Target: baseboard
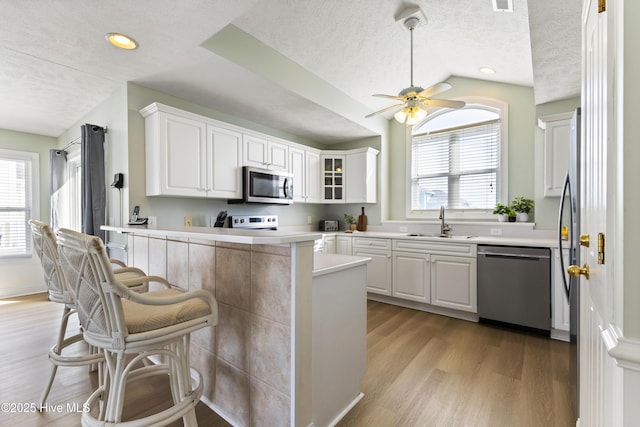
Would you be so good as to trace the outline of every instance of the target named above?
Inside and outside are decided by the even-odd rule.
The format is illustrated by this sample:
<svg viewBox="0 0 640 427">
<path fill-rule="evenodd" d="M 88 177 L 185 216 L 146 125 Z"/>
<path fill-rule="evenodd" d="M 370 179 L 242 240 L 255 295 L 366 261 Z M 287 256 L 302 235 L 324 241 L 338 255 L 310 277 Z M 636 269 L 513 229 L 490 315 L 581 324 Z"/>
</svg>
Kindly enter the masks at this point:
<svg viewBox="0 0 640 427">
<path fill-rule="evenodd" d="M 364 393 L 360 392 L 336 417 L 328 424 L 328 427 L 332 427 L 336 426 L 341 419 L 364 397 Z"/>
<path fill-rule="evenodd" d="M 561 330 L 555 329 L 551 329 L 550 337 L 553 339 L 559 340 L 561 341 L 570 342 L 570 335 L 568 331 Z"/>
<path fill-rule="evenodd" d="M 423 311 L 446 316 L 474 322 L 478 322 L 479 317 L 478 317 L 477 313 L 466 312 L 432 305 L 428 304 L 381 295 L 373 293 L 367 293 L 367 298 L 371 300 L 412 309 Z"/>
<path fill-rule="evenodd" d="M 200 401 L 202 402 L 212 410 L 218 415 L 226 421 L 233 426 L 235 426 L 236 425 L 234 421 L 224 413 L 224 411 L 219 407 L 213 403 L 203 395 L 202 397 L 201 395 Z"/>
</svg>

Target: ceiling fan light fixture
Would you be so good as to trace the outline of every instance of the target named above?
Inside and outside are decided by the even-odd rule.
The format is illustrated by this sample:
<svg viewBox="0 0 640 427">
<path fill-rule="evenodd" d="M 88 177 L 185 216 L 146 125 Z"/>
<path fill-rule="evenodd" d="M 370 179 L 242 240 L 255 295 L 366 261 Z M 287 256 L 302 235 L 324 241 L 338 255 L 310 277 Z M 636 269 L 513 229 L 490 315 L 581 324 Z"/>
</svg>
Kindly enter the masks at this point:
<svg viewBox="0 0 640 427">
<path fill-rule="evenodd" d="M 438 83 L 425 89 L 422 87 L 414 85 L 413 76 L 413 62 L 414 57 L 413 40 L 413 32 L 417 26 L 421 24 L 421 15 L 426 22 L 426 19 L 418 6 L 412 6 L 400 12 L 396 17 L 396 23 L 401 21 L 410 34 L 410 86 L 400 91 L 398 95 L 375 94 L 372 96 L 392 99 L 399 103 L 382 109 L 369 114 L 365 116 L 366 118 L 391 111 L 398 111 L 393 115 L 397 121 L 405 124 L 411 126 L 419 122 L 427 116 L 427 107 L 446 108 L 461 108 L 465 106 L 465 102 L 442 99 L 434 99 L 432 97 L 444 91 L 451 89 L 451 84 L 444 82 Z"/>
<path fill-rule="evenodd" d="M 412 126 L 419 122 L 427 116 L 427 112 L 417 106 L 410 107 L 405 107 L 394 115 L 394 118 L 399 122 L 407 125 L 408 126 Z"/>
<path fill-rule="evenodd" d="M 108 33 L 105 37 L 108 42 L 114 46 L 126 50 L 133 50 L 138 48 L 138 43 L 132 38 L 126 35 L 119 33 Z"/>
</svg>

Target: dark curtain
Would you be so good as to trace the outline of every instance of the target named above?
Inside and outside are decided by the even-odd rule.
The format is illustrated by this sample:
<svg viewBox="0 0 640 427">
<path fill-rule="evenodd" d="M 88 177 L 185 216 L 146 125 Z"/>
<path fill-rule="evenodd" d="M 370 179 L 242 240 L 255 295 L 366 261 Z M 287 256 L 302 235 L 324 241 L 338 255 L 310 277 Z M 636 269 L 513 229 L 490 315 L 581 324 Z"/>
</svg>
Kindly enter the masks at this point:
<svg viewBox="0 0 640 427">
<path fill-rule="evenodd" d="M 99 228 L 105 224 L 106 210 L 106 194 L 105 171 L 104 148 L 105 133 L 103 128 L 95 125 L 87 124 L 82 126 L 81 147 L 82 191 L 82 233 L 93 235 L 100 237 L 104 242 L 105 238 L 105 232 Z"/>
<path fill-rule="evenodd" d="M 54 230 L 61 226 L 59 217 L 60 213 L 60 203 L 62 203 L 60 191 L 65 184 L 67 176 L 66 172 L 67 152 L 63 150 L 49 149 L 50 165 L 50 225 Z"/>
</svg>

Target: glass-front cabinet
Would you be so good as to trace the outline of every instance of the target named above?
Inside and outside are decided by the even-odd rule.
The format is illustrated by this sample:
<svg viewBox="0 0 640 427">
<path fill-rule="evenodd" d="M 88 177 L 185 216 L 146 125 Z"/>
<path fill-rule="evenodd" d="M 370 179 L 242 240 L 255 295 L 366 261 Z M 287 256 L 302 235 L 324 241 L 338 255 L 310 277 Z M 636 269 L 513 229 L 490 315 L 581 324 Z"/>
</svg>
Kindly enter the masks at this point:
<svg viewBox="0 0 640 427">
<path fill-rule="evenodd" d="M 332 155 L 330 156 L 322 156 L 323 172 L 323 198 L 324 202 L 333 203 L 345 203 L 344 180 L 345 155 Z"/>
</svg>

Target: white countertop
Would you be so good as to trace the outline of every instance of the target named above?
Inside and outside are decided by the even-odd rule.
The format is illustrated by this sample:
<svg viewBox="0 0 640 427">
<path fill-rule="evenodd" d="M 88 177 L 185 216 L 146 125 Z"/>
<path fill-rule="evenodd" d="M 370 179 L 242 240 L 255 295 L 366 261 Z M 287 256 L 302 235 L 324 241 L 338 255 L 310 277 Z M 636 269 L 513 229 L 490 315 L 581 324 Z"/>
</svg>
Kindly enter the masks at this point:
<svg viewBox="0 0 640 427">
<path fill-rule="evenodd" d="M 104 230 L 121 233 L 132 233 L 142 235 L 165 237 L 187 238 L 218 241 L 245 244 L 283 244 L 317 240 L 322 237 L 321 233 L 315 232 L 298 232 L 274 230 L 254 230 L 227 228 L 195 227 L 157 227 L 152 225 L 132 226 L 109 226 L 107 225 L 100 228 Z"/>
<path fill-rule="evenodd" d="M 345 255 L 314 253 L 313 267 L 313 271 L 312 273 L 313 277 L 319 276 L 355 267 L 360 265 L 364 265 L 370 262 L 372 258 L 366 257 Z"/>
<path fill-rule="evenodd" d="M 200 239 L 246 244 L 282 244 L 316 240 L 325 235 L 343 235 L 353 237 L 362 237 L 428 241 L 446 243 L 486 244 L 495 245 L 522 246 L 556 248 L 558 244 L 557 239 L 547 238 L 486 236 L 476 236 L 454 235 L 450 238 L 444 238 L 426 235 L 422 236 L 410 236 L 406 233 L 368 231 L 364 232 L 355 231 L 351 233 L 339 232 L 323 232 L 276 230 L 254 230 L 227 228 L 195 227 L 164 227 L 160 228 L 152 225 L 134 226 L 101 226 L 103 230 L 121 233 L 133 233 L 142 235 Z"/>
<path fill-rule="evenodd" d="M 515 237 L 481 236 L 453 235 L 449 238 L 443 238 L 436 236 L 425 235 L 423 236 L 409 236 L 408 233 L 382 232 L 370 232 L 368 231 L 362 232 L 355 231 L 351 233 L 342 232 L 324 233 L 322 234 L 343 235 L 354 237 L 364 237 L 411 240 L 417 240 L 447 243 L 489 244 L 494 245 L 519 246 L 542 247 L 555 248 L 559 245 L 557 239 L 549 238 Z"/>
</svg>

